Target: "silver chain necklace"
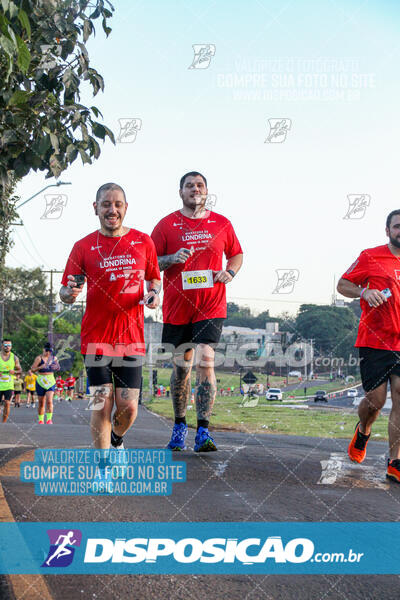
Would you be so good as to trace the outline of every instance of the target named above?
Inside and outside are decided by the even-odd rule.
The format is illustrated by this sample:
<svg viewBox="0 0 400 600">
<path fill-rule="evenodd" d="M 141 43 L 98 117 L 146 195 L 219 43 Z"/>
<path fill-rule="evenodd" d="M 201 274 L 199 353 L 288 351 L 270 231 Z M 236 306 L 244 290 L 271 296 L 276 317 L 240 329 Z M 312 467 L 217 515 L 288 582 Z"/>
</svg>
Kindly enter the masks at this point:
<svg viewBox="0 0 400 600">
<path fill-rule="evenodd" d="M 98 229 L 97 234 L 97 239 L 96 246 L 98 250 L 98 252 L 100 256 L 103 260 L 109 260 L 112 256 L 114 251 L 120 242 L 122 238 L 123 237 L 129 233 L 130 229 L 129 229 L 127 233 L 123 235 L 121 235 L 116 243 L 112 249 L 108 257 L 104 257 L 101 253 L 99 249 L 99 236 L 100 232 Z M 103 236 L 106 237 L 108 236 Z"/>
</svg>

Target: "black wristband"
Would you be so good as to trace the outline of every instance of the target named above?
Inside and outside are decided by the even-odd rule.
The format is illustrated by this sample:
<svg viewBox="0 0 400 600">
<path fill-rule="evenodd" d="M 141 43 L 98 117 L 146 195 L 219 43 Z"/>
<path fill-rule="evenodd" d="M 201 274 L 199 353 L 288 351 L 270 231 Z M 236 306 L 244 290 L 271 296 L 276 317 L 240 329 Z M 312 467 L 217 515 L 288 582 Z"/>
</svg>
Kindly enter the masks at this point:
<svg viewBox="0 0 400 600">
<path fill-rule="evenodd" d="M 148 292 L 148 293 L 153 292 L 156 294 L 159 294 L 160 292 L 161 291 L 154 288 L 150 288 Z"/>
<path fill-rule="evenodd" d="M 230 270 L 226 270 L 228 271 L 226 272 L 230 274 L 233 279 L 236 273 L 231 269 L 228 269 Z"/>
</svg>

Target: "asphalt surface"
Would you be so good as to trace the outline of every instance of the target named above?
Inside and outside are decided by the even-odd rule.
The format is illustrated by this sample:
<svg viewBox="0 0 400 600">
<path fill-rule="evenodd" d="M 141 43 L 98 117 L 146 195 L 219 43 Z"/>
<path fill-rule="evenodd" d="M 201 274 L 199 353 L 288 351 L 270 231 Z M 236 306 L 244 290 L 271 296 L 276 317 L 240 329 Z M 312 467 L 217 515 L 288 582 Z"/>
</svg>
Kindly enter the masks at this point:
<svg viewBox="0 0 400 600">
<path fill-rule="evenodd" d="M 187 461 L 187 482 L 174 485 L 173 495 L 162 497 L 36 497 L 31 484 L 19 482 L 19 473 L 5 467 L 13 460 L 37 448 L 60 448 L 89 447 L 91 442 L 88 424 L 89 415 L 84 400 L 71 403 L 56 404 L 53 426 L 39 426 L 34 419 L 34 410 L 27 407 L 13 408 L 8 424 L 0 424 L 0 478 L 7 501 L 16 522 L 47 521 L 223 521 L 397 521 L 399 517 L 400 487 L 385 481 L 385 458 L 387 444 L 370 441 L 365 465 L 348 467 L 346 456 L 347 440 L 338 440 L 225 432 L 213 432 L 219 452 L 198 455 L 191 450 L 177 454 L 177 459 Z M 144 600 L 263 599 L 289 600 L 398 599 L 400 595 L 400 579 L 396 576 L 336 576 L 226 575 L 222 576 L 166 575 L 119 575 L 113 576 L 51 575 L 44 577 L 54 599 Z M 169 439 L 172 424 L 141 407 L 136 424 L 126 437 L 126 448 L 164 448 Z M 343 459 L 343 467 L 330 484 L 321 483 L 323 472 L 332 455 Z M 7 576 L 0 579 L 0 598 L 7 600 L 13 597 Z M 194 433 L 192 429 L 187 439 L 193 449 Z"/>
</svg>

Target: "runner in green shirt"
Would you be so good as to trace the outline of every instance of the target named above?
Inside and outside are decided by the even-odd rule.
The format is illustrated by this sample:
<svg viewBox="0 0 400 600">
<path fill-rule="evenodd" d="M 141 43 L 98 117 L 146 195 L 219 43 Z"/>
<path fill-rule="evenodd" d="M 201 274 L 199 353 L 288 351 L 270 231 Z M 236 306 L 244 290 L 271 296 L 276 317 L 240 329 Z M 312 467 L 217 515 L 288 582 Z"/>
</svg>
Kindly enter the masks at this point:
<svg viewBox="0 0 400 600">
<path fill-rule="evenodd" d="M 12 344 L 11 340 L 7 338 L 3 338 L 0 353 L 0 401 L 4 398 L 4 404 L 2 422 L 5 423 L 9 417 L 11 399 L 14 391 L 14 375 L 22 373 L 18 357 L 11 352 Z"/>
<path fill-rule="evenodd" d="M 22 374 L 16 374 L 14 378 L 14 403 L 15 407 L 20 407 L 21 397 L 21 393 L 23 390 L 23 383 Z"/>
</svg>

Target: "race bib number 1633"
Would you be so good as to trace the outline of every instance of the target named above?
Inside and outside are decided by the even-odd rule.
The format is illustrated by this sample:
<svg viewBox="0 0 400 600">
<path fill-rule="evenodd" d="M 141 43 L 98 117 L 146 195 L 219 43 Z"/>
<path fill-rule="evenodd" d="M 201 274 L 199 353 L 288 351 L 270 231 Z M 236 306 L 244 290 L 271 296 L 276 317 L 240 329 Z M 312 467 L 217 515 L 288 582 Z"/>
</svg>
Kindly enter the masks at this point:
<svg viewBox="0 0 400 600">
<path fill-rule="evenodd" d="M 184 290 L 192 289 L 207 288 L 212 288 L 214 284 L 213 279 L 213 274 L 212 270 L 201 270 L 197 271 L 186 271 L 182 272 L 182 286 Z"/>
</svg>

